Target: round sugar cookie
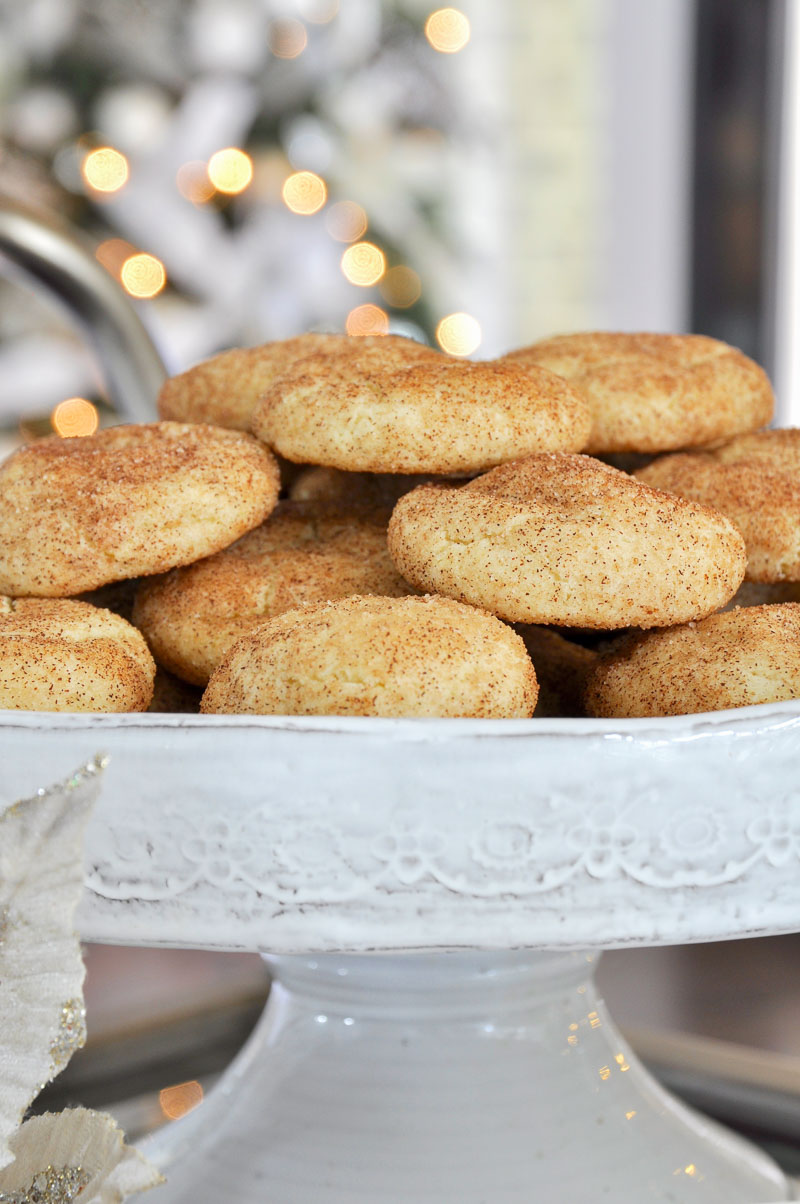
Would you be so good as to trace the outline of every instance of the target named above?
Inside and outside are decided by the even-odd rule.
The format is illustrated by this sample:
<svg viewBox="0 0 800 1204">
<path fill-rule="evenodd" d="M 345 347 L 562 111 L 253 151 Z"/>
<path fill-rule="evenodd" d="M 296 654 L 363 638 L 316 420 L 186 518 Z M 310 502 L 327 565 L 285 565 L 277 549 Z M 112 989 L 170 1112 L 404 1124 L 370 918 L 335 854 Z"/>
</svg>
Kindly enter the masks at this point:
<svg viewBox="0 0 800 1204">
<path fill-rule="evenodd" d="M 147 711 L 151 713 L 165 714 L 184 713 L 199 714 L 202 689 L 192 685 L 157 666 L 154 683 L 153 696 Z"/>
<path fill-rule="evenodd" d="M 744 577 L 744 541 L 729 521 L 712 510 L 653 489 L 590 457 L 563 453 L 535 456 L 499 467 L 461 487 L 421 486 L 398 500 L 389 523 L 389 550 L 401 574 L 419 589 L 443 594 L 482 607 L 509 621 L 598 629 L 665 626 L 710 614 L 730 599 Z"/>
<path fill-rule="evenodd" d="M 390 362 L 398 353 L 405 358 L 431 350 L 415 341 L 397 336 L 350 336 L 341 334 L 308 333 L 250 348 L 235 348 L 222 352 L 167 380 L 162 387 L 157 402 L 160 418 L 171 420 L 208 423 L 248 431 L 253 409 L 260 396 L 290 368 L 309 354 L 338 357 L 347 354 L 354 342 L 363 347 L 379 346 L 382 355 Z"/>
<path fill-rule="evenodd" d="M 716 450 L 671 455 L 660 458 L 636 472 L 637 478 L 653 486 L 713 507 L 730 519 L 744 537 L 747 551 L 746 580 L 761 584 L 800 581 L 800 428 L 788 428 L 763 431 L 741 436 Z"/>
<path fill-rule="evenodd" d="M 553 629 L 535 625 L 520 625 L 517 629 L 533 663 L 539 685 L 539 693 L 534 717 L 585 717 L 583 698 L 586 681 L 597 660 L 597 654 L 594 650 L 572 641 Z"/>
<path fill-rule="evenodd" d="M 516 718 L 530 717 L 538 695 L 535 674 L 520 637 L 496 618 L 448 599 L 433 597 L 352 597 L 286 612 L 236 643 L 212 676 L 202 701 L 202 712 L 315 715 Z"/>
<path fill-rule="evenodd" d="M 276 459 L 250 435 L 216 427 L 165 422 L 111 427 L 86 438 L 46 438 L 17 450 L 0 467 L 0 592 L 10 595 L 61 596 L 83 593 L 120 579 L 152 574 L 211 555 L 263 521 L 276 504 L 279 485 Z"/>
<path fill-rule="evenodd" d="M 310 503 L 283 502 L 266 522 L 229 547 L 209 558 L 145 582 L 139 587 L 132 620 L 144 634 L 159 664 L 191 683 L 204 686 L 233 642 L 286 609 L 354 594 L 408 595 L 410 588 L 396 570 L 388 553 L 386 530 L 389 512 Z"/>
<path fill-rule="evenodd" d="M 162 386 L 157 400 L 158 414 L 163 419 L 184 422 L 197 422 L 248 431 L 250 418 L 255 401 L 280 375 L 287 366 L 313 351 L 324 351 L 329 344 L 336 345 L 342 336 L 310 333 L 249 348 L 233 348 L 221 352 L 168 379 Z"/>
<path fill-rule="evenodd" d="M 613 651 L 600 657 L 587 682 L 585 697 L 588 714 L 599 717 L 651 717 L 698 713 L 800 698 L 800 605 L 795 602 L 742 608 L 709 616 L 703 620 L 660 631 L 624 636 Z"/>
<path fill-rule="evenodd" d="M 429 475 L 381 474 L 350 472 L 332 468 L 318 467 L 308 467 L 301 469 L 289 487 L 288 494 L 290 499 L 298 501 L 315 501 L 374 506 L 393 506 L 400 496 L 422 483 L 427 483 L 431 479 Z"/>
<path fill-rule="evenodd" d="M 775 398 L 767 375 L 754 361 L 724 342 L 701 335 L 595 332 L 555 336 L 511 352 L 502 360 L 531 368 L 544 367 L 564 377 L 585 400 L 591 412 L 592 426 L 585 449 L 590 453 L 654 453 L 708 444 L 765 426 L 772 418 Z"/>
<path fill-rule="evenodd" d="M 282 456 L 295 461 L 358 472 L 471 475 L 526 453 L 559 449 L 578 450 L 585 444 L 590 422 L 586 405 L 568 383 L 551 373 L 507 364 L 458 360 L 427 349 L 425 354 L 389 363 L 379 347 L 353 347 L 347 356 L 310 355 L 297 364 L 261 397 L 253 412 L 252 431 Z"/>
<path fill-rule="evenodd" d="M 153 659 L 141 634 L 120 616 L 85 603 L 66 599 L 0 597 L 0 709 L 70 712 L 116 712 L 145 711 L 152 699 L 155 670 Z"/>
</svg>

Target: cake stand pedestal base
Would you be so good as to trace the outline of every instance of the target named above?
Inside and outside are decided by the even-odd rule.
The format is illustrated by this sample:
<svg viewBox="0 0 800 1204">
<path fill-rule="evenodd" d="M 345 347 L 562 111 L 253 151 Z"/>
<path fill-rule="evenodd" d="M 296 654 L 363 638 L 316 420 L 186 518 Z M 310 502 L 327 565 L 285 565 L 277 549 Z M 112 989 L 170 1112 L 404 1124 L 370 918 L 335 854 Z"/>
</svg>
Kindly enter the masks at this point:
<svg viewBox="0 0 800 1204">
<path fill-rule="evenodd" d="M 197 1110 L 152 1137 L 143 1150 L 161 1166 L 169 1182 L 159 1193 L 165 1204 L 357 1204 L 557 1204 L 601 1200 L 608 1204 L 644 1204 L 648 1201 L 741 1204 L 792 1199 L 792 1191 L 782 1173 L 759 1151 L 678 1103 L 639 1064 L 610 1019 L 592 984 L 594 954 L 465 953 L 269 957 L 274 983 L 264 1017 L 221 1081 Z"/>
</svg>

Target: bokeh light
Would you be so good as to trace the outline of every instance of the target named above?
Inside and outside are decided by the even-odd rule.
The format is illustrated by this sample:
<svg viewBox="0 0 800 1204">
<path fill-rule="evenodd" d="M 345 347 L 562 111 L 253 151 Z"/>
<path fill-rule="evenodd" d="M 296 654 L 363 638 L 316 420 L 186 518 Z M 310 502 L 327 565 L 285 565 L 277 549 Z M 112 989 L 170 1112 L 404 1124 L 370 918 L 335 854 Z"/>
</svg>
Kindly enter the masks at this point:
<svg viewBox="0 0 800 1204">
<path fill-rule="evenodd" d="M 269 50 L 277 57 L 287 59 L 296 58 L 306 48 L 308 39 L 306 28 L 301 21 L 290 18 L 274 20 L 270 26 L 268 37 Z"/>
<path fill-rule="evenodd" d="M 162 291 L 166 283 L 166 273 L 163 263 L 151 254 L 140 252 L 129 257 L 122 265 L 120 276 L 123 286 L 131 296 L 142 299 L 152 298 Z"/>
<path fill-rule="evenodd" d="M 203 1100 L 204 1092 L 201 1084 L 196 1081 L 189 1081 L 164 1088 L 159 1093 L 159 1105 L 164 1116 L 171 1120 L 179 1119 L 199 1105 Z"/>
<path fill-rule="evenodd" d="M 460 11 L 451 7 L 446 7 L 435 11 L 430 14 L 425 25 L 425 34 L 429 42 L 434 49 L 442 53 L 455 53 L 461 50 L 468 42 L 470 37 L 470 24 L 468 18 Z"/>
<path fill-rule="evenodd" d="M 367 242 L 357 242 L 346 249 L 342 256 L 341 263 L 342 270 L 349 283 L 363 287 L 368 287 L 378 283 L 386 271 L 386 261 L 383 252 L 374 244 Z"/>
<path fill-rule="evenodd" d="M 253 179 L 253 163 L 251 157 L 239 148 L 229 147 L 215 152 L 208 161 L 207 170 L 208 179 L 215 189 L 227 195 L 236 195 L 245 190 Z"/>
<path fill-rule="evenodd" d="M 95 433 L 99 425 L 99 416 L 96 407 L 87 399 L 80 397 L 71 397 L 60 402 L 54 409 L 51 415 L 51 423 L 54 430 L 58 435 L 65 438 L 90 436 Z"/>
<path fill-rule="evenodd" d="M 389 318 L 387 313 L 378 306 L 371 304 L 364 304 L 353 309 L 347 316 L 345 328 L 348 335 L 355 336 L 379 336 L 388 334 L 389 328 Z"/>
<path fill-rule="evenodd" d="M 104 268 L 112 275 L 119 278 L 123 264 L 129 258 L 136 253 L 137 248 L 125 239 L 115 237 L 107 239 L 100 243 L 95 250 L 95 256 Z"/>
<path fill-rule="evenodd" d="M 325 223 L 329 234 L 338 241 L 345 242 L 354 242 L 363 236 L 367 229 L 368 222 L 366 213 L 361 206 L 351 201 L 346 200 L 337 202 L 331 207 L 326 215 Z"/>
<path fill-rule="evenodd" d="M 216 189 L 209 177 L 208 166 L 204 161 L 196 160 L 182 164 L 176 174 L 176 183 L 179 191 L 183 197 L 197 205 L 208 202 L 215 194 Z"/>
<path fill-rule="evenodd" d="M 416 271 L 405 265 L 398 265 L 389 269 L 380 283 L 380 292 L 386 302 L 396 308 L 407 308 L 413 305 L 420 298 L 422 290 L 420 278 Z"/>
<path fill-rule="evenodd" d="M 311 215 L 319 211 L 324 205 L 327 199 L 327 188 L 323 179 L 311 171 L 299 171 L 293 173 L 285 180 L 282 191 L 283 201 L 292 212 L 302 215 Z"/>
<path fill-rule="evenodd" d="M 458 312 L 447 316 L 440 321 L 436 329 L 436 340 L 445 352 L 453 356 L 468 356 L 479 347 L 482 337 L 482 332 L 479 324 L 475 318 L 463 312 Z"/>
<path fill-rule="evenodd" d="M 103 146 L 92 150 L 85 155 L 81 167 L 81 172 L 86 185 L 96 192 L 111 193 L 118 191 L 127 182 L 129 175 L 128 161 L 125 155 L 111 147 Z"/>
</svg>

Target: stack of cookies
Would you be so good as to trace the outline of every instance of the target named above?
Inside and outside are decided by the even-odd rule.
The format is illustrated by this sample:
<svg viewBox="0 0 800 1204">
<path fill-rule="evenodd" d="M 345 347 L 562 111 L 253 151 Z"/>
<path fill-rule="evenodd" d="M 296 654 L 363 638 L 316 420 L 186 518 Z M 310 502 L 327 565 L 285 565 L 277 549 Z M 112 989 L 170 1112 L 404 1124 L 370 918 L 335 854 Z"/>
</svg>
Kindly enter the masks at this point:
<svg viewBox="0 0 800 1204">
<path fill-rule="evenodd" d="M 721 342 L 699 336 L 596 334 L 560 336 L 488 362 L 457 361 L 411 340 L 311 334 L 251 349 L 227 351 L 166 383 L 159 399 L 160 423 L 112 428 L 85 439 L 47 439 L 19 450 L 0 467 L 0 708 L 95 711 L 192 708 L 227 713 L 522 718 L 536 714 L 625 716 L 677 714 L 800 696 L 800 549 L 799 432 L 765 430 L 774 410 L 770 382 L 755 362 Z"/>
</svg>

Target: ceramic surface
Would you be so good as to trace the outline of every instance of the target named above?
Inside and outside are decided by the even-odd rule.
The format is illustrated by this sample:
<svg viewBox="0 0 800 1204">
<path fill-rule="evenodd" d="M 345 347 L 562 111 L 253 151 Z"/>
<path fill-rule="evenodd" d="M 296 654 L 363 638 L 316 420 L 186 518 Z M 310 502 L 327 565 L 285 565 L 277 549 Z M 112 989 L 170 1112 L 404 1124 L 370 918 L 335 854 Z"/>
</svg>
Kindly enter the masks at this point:
<svg viewBox="0 0 800 1204">
<path fill-rule="evenodd" d="M 266 1014 L 242 1054 L 201 1107 L 153 1139 L 145 1151 L 165 1172 L 164 1204 L 268 1204 L 589 1204 L 748 1204 L 791 1199 L 791 1188 L 777 1168 L 760 1152 L 684 1107 L 662 1090 L 637 1061 L 594 992 L 591 954 L 449 954 L 297 957 L 270 959 L 276 982 Z"/>
<path fill-rule="evenodd" d="M 100 752 L 110 756 L 102 798 L 88 834 L 85 899 L 79 922 L 85 937 L 103 940 L 291 952 L 486 948 L 565 949 L 695 941 L 800 929 L 800 801 L 796 769 L 800 755 L 800 703 L 788 703 L 705 716 L 646 721 L 411 721 L 202 716 L 50 716 L 9 713 L 0 716 L 1 798 L 10 801 Z"/>
</svg>

